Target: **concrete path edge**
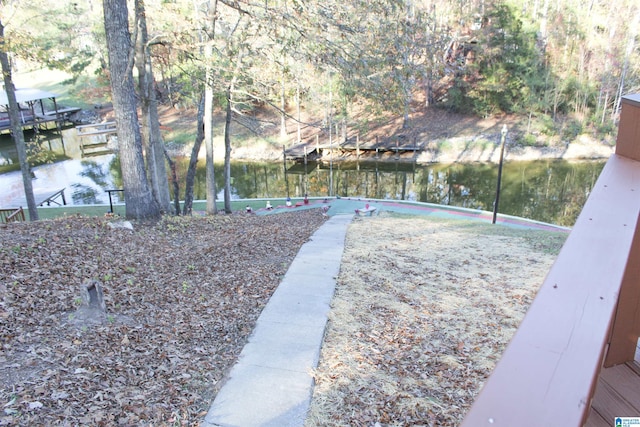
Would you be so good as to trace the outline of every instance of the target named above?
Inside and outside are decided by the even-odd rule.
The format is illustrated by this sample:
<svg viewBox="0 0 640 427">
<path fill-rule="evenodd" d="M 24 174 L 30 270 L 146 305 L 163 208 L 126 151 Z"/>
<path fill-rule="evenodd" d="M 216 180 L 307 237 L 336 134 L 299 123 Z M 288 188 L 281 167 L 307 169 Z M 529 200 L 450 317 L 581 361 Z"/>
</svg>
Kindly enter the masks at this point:
<svg viewBox="0 0 640 427">
<path fill-rule="evenodd" d="M 294 427 L 303 426 L 312 397 L 314 382 L 312 371 L 317 365 L 342 257 L 347 228 L 354 214 L 341 214 L 330 217 L 301 248 L 278 287 L 263 310 L 249 339 L 227 379 L 214 400 L 201 427 Z"/>
</svg>

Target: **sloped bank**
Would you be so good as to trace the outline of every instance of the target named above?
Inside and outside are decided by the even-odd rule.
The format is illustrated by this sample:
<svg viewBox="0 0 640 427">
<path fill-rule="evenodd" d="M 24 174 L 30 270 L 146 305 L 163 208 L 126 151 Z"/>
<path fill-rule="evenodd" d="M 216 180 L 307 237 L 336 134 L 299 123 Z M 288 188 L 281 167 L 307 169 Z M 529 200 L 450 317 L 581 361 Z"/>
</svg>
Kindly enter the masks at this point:
<svg viewBox="0 0 640 427">
<path fill-rule="evenodd" d="M 516 145 L 508 142 L 505 146 L 504 159 L 514 161 L 529 161 L 545 159 L 579 160 L 608 158 L 614 151 L 614 146 L 594 140 L 585 136 L 581 136 L 575 141 L 559 146 L 544 146 L 540 147 Z M 495 143 L 491 144 L 469 143 L 469 138 L 456 138 L 448 140 L 450 146 L 444 149 L 428 146 L 426 150 L 419 154 L 416 161 L 420 163 L 436 162 L 440 163 L 463 162 L 499 162 L 500 154 L 500 145 Z"/>
<path fill-rule="evenodd" d="M 397 155 L 392 151 L 381 151 L 377 154 L 373 151 L 362 151 L 359 158 L 365 160 L 413 162 L 424 164 L 433 163 L 448 163 L 499 162 L 500 152 L 500 134 L 480 134 L 475 136 L 460 136 L 443 139 L 436 139 L 417 144 L 422 150 L 401 152 Z M 587 135 L 580 135 L 573 141 L 560 144 L 529 146 L 522 145 L 514 138 L 507 136 L 504 158 L 509 161 L 529 161 L 545 159 L 572 160 L 583 160 L 606 159 L 612 155 L 616 146 L 607 141 L 597 140 Z M 283 161 L 283 145 L 265 140 L 257 144 L 236 146 L 232 145 L 231 160 L 260 161 Z M 324 162 L 333 161 L 352 161 L 357 159 L 355 151 L 341 149 L 337 142 L 332 154 L 327 148 L 323 150 L 319 160 Z M 166 147 L 172 156 L 190 157 L 192 144 L 180 145 L 169 142 Z M 221 161 L 220 153 L 224 153 L 224 146 L 218 142 L 214 146 L 214 156 L 217 161 Z M 198 155 L 199 159 L 205 159 L 206 151 L 203 143 Z M 315 148 L 315 143 L 307 144 L 310 153 Z M 292 143 L 284 144 L 288 148 Z"/>
<path fill-rule="evenodd" d="M 477 162 L 498 163 L 500 156 L 500 144 L 484 139 L 478 139 L 466 137 L 458 137 L 445 140 L 433 141 L 426 144 L 422 151 L 412 152 L 405 152 L 398 154 L 391 151 L 381 152 L 377 154 L 373 152 L 363 152 L 359 159 L 389 161 L 414 162 L 422 164 L 435 163 L 472 163 Z M 557 146 L 524 146 L 508 141 L 505 146 L 504 159 L 510 161 L 530 161 L 546 159 L 571 160 L 583 160 L 606 159 L 614 153 L 615 147 L 607 143 L 596 141 L 586 136 L 581 136 L 572 142 Z M 355 160 L 357 155 L 352 151 L 342 151 L 335 149 L 332 155 L 327 150 L 321 158 L 322 161 L 334 161 Z"/>
</svg>

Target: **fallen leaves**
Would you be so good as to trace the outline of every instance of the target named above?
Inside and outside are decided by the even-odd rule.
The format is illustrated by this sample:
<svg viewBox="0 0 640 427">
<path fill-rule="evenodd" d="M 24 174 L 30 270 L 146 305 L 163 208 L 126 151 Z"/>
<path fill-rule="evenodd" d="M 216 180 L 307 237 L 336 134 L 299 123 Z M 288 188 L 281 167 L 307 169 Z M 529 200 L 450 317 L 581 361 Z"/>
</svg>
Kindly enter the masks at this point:
<svg viewBox="0 0 640 427">
<path fill-rule="evenodd" d="M 260 312 L 301 246 L 324 220 L 319 211 L 302 211 L 262 217 L 250 215 L 200 217 L 167 217 L 156 224 L 134 224 L 135 231 L 111 229 L 107 219 L 71 217 L 59 220 L 12 224 L 0 231 L 0 342 L 0 425 L 198 425 L 215 395 L 215 388 L 236 360 Z M 84 322 L 75 315 L 81 301 L 79 290 L 90 279 L 103 283 L 106 316 L 98 322 Z"/>
</svg>

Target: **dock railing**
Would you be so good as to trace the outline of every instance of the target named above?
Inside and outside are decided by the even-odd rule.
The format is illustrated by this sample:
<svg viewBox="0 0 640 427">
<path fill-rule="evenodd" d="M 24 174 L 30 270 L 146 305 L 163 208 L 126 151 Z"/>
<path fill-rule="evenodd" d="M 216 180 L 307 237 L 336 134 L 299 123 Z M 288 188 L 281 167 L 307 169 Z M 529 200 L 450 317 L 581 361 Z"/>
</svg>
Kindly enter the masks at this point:
<svg viewBox="0 0 640 427">
<path fill-rule="evenodd" d="M 633 361 L 640 330 L 640 95 L 630 95 L 623 100 L 615 154 L 608 160 L 567 240 L 521 324 L 465 418 L 461 427 L 526 425 L 530 427 L 560 425 L 566 427 L 584 425 L 590 413 L 592 399 L 601 368 Z"/>
<path fill-rule="evenodd" d="M 19 207 L 20 208 L 0 209 L 0 223 L 7 223 L 21 221 L 25 222 L 25 216 L 23 208 Z"/>
<path fill-rule="evenodd" d="M 64 188 L 62 189 L 57 191 L 44 199 L 39 203 L 38 202 L 38 206 L 44 206 L 45 204 L 50 207 L 52 203 L 57 204 L 55 205 L 61 206 L 66 205 L 66 199 L 64 193 Z M 62 203 L 61 203 L 56 199 L 60 198 Z"/>
</svg>

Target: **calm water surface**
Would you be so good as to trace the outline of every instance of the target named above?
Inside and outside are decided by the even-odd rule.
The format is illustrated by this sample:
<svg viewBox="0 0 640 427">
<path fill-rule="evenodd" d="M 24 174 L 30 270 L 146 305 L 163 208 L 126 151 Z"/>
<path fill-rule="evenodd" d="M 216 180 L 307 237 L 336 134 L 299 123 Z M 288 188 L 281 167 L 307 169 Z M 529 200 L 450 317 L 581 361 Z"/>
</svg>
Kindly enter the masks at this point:
<svg viewBox="0 0 640 427">
<path fill-rule="evenodd" d="M 232 162 L 232 194 L 234 198 L 266 198 L 316 196 L 344 196 L 419 201 L 492 211 L 495 197 L 498 166 L 494 164 L 419 165 L 395 162 L 360 162 L 327 164 L 313 163 L 306 165 L 287 162 L 286 169 L 283 162 L 262 163 Z M 604 161 L 569 162 L 563 161 L 508 162 L 504 165 L 499 209 L 500 213 L 523 217 L 561 225 L 573 225 L 595 182 L 604 165 Z M 107 189 L 123 188 L 118 159 L 113 153 L 82 158 L 79 139 L 72 128 L 64 132 L 64 145 L 58 138 L 43 142 L 43 146 L 57 152 L 66 154 L 70 160 L 35 167 L 34 191 L 38 194 L 52 193 L 64 187 L 67 204 L 91 204 L 108 203 Z M 24 197 L 20 171 L 0 174 L 0 206 L 10 206 L 12 202 Z M 0 164 L 17 163 L 17 155 L 11 139 L 3 135 L 0 139 Z M 194 192 L 195 199 L 205 199 L 204 168 L 200 160 Z M 188 159 L 178 159 L 179 180 L 184 180 Z M 222 184 L 222 164 L 216 168 L 216 182 Z"/>
</svg>

